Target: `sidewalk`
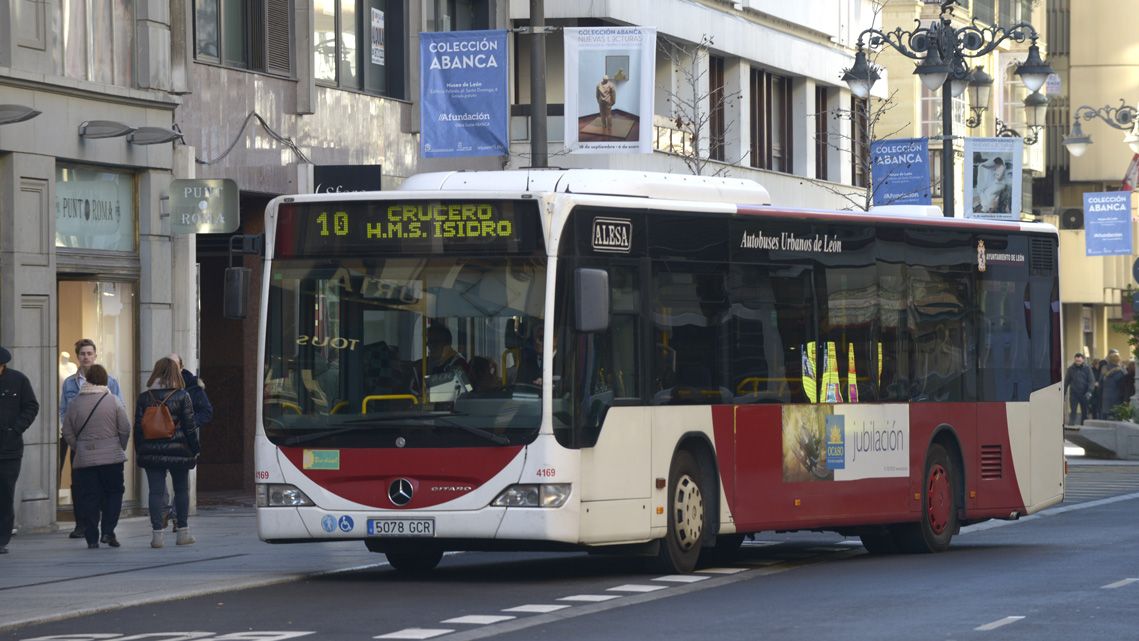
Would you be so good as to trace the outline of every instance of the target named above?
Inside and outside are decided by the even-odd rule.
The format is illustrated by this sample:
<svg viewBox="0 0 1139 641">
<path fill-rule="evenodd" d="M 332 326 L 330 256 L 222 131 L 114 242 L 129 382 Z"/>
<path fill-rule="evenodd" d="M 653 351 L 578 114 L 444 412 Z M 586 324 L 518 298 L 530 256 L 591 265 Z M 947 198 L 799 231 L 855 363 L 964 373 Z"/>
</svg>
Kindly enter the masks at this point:
<svg viewBox="0 0 1139 641">
<path fill-rule="evenodd" d="M 168 528 L 165 548 L 152 550 L 149 520 L 144 517 L 123 518 L 115 532 L 123 547 L 88 549 L 84 540 L 67 539 L 67 530 L 46 534 L 17 534 L 8 546 L 9 554 L 0 556 L 0 633 L 24 625 L 63 619 L 112 609 L 287 582 L 309 576 L 386 563 L 383 555 L 368 552 L 362 542 L 269 545 L 257 539 L 254 509 L 250 507 L 230 505 L 200 506 L 199 515 L 190 517 L 189 526 L 198 543 L 188 546 L 174 546 L 174 536 Z"/>
</svg>

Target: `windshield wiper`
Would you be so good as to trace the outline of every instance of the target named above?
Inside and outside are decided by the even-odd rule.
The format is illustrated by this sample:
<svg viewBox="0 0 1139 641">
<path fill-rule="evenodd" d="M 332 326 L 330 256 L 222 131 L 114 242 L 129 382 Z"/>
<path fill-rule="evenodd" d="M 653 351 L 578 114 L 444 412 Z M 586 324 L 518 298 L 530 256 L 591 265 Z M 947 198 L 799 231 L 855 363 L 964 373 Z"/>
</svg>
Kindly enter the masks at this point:
<svg viewBox="0 0 1139 641">
<path fill-rule="evenodd" d="M 356 425 L 311 433 L 287 437 L 283 441 L 283 445 L 295 445 L 316 440 L 323 438 L 348 432 L 366 430 L 371 426 L 366 426 Z"/>
</svg>

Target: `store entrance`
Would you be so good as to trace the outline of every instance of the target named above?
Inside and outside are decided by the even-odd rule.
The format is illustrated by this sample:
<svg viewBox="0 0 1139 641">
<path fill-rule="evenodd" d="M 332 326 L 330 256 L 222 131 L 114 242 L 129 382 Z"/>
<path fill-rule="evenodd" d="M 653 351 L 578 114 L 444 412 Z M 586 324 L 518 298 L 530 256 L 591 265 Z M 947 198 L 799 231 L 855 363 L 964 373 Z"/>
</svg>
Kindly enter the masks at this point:
<svg viewBox="0 0 1139 641">
<path fill-rule="evenodd" d="M 107 280 L 62 280 L 58 282 L 57 360 L 59 368 L 56 393 L 58 400 L 65 379 L 77 372 L 78 364 L 74 344 L 81 339 L 90 339 L 96 344 L 96 362 L 106 368 L 109 374 L 117 379 L 125 406 L 132 417 L 137 388 L 136 350 L 137 288 L 136 283 Z M 71 469 L 69 457 L 64 456 L 65 444 L 59 443 L 59 457 L 58 494 L 59 520 L 72 521 L 73 496 L 71 486 Z M 130 455 L 128 459 L 125 475 L 124 507 L 137 507 L 139 500 L 138 471 Z"/>
</svg>

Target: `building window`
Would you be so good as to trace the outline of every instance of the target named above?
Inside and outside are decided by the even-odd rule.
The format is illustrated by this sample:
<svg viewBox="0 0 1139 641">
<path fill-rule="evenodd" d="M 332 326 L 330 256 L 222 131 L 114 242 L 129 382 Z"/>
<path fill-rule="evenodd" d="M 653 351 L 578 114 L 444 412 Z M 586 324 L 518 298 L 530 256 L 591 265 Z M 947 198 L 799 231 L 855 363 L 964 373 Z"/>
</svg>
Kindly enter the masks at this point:
<svg viewBox="0 0 1139 641">
<path fill-rule="evenodd" d="M 827 109 L 828 99 L 828 89 L 823 86 L 815 86 L 815 178 L 822 180 L 828 180 L 828 158 L 829 140 L 828 136 L 829 116 Z"/>
<path fill-rule="evenodd" d="M 399 98 L 404 98 L 404 66 L 405 14 L 404 3 L 397 0 L 316 0 L 314 7 L 314 76 L 321 84 Z"/>
<path fill-rule="evenodd" d="M 932 93 L 922 85 L 922 136 L 931 139 L 931 144 L 940 145 L 943 134 L 942 129 L 942 97 L 941 90 Z M 966 100 L 965 93 L 952 99 L 952 117 L 954 131 L 963 131 L 965 126 Z"/>
<path fill-rule="evenodd" d="M 227 66 L 284 75 L 292 75 L 292 0 L 194 0 L 194 35 L 196 59 L 217 63 Z"/>
<path fill-rule="evenodd" d="M 1011 26 L 1016 23 L 1023 21 L 1030 21 L 1032 10 L 1032 0 L 1001 0 L 999 7 L 1000 20 L 1000 24 L 1007 26 Z"/>
<path fill-rule="evenodd" d="M 751 101 L 749 116 L 751 123 L 750 158 L 753 167 L 789 173 L 792 167 L 791 144 L 793 129 L 791 114 L 791 102 L 790 79 L 753 68 L 750 74 Z"/>
<path fill-rule="evenodd" d="M 850 110 L 851 118 L 851 169 L 852 185 L 859 187 L 867 187 L 870 164 L 868 120 L 869 101 L 851 96 Z"/>
<path fill-rule="evenodd" d="M 725 160 L 725 113 L 724 98 L 725 94 L 724 79 L 724 58 L 717 56 L 709 56 L 709 159 L 720 161 Z"/>
<path fill-rule="evenodd" d="M 427 0 L 424 4 L 424 10 L 426 15 L 428 30 L 438 32 L 474 30 L 485 30 L 491 28 L 491 17 L 490 4 L 488 0 Z"/>
<path fill-rule="evenodd" d="M 977 20 L 989 24 L 994 24 L 996 13 L 996 0 L 973 0 L 973 17 Z"/>
</svg>

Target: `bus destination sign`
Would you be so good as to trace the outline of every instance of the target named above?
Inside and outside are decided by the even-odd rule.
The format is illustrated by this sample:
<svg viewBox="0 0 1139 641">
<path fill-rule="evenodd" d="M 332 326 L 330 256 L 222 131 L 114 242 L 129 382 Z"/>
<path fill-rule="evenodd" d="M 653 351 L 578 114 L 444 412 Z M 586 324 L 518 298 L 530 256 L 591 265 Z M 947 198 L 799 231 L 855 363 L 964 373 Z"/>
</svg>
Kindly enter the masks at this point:
<svg viewBox="0 0 1139 641">
<path fill-rule="evenodd" d="M 382 201 L 341 201 L 282 205 L 279 211 L 277 254 L 298 256 L 349 253 L 370 253 L 377 250 L 408 251 L 527 251 L 536 247 L 538 228 L 536 211 L 532 203 L 505 201 Z"/>
</svg>

